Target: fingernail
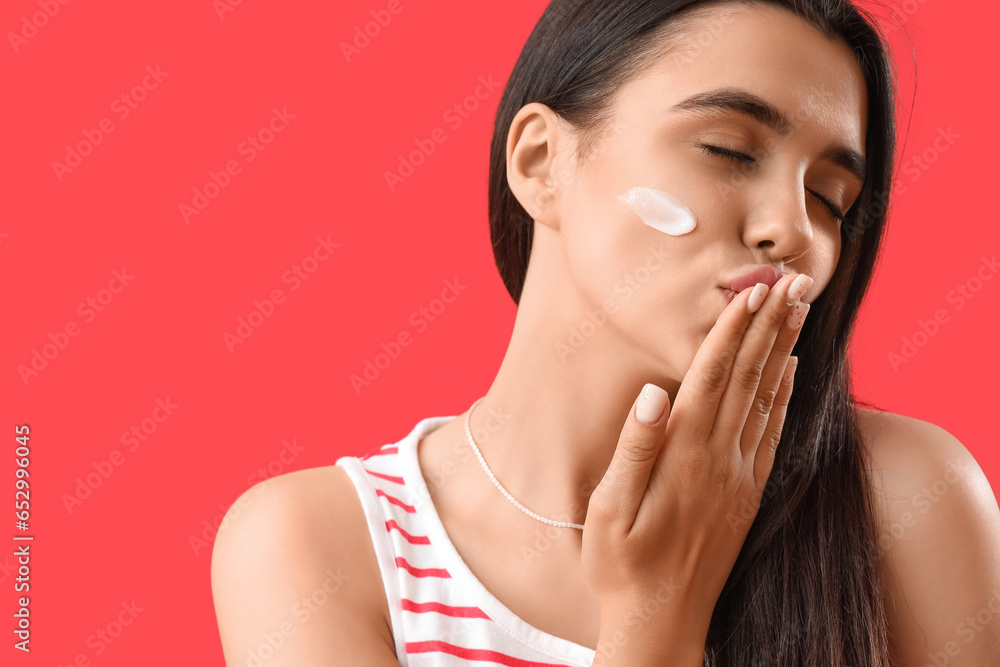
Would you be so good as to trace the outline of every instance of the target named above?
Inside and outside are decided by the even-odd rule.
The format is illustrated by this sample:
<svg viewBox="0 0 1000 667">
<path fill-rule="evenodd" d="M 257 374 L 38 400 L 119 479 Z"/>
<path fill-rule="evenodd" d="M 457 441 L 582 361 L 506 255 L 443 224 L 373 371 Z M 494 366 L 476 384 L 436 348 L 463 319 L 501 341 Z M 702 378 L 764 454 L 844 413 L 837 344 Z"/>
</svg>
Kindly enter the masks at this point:
<svg viewBox="0 0 1000 667">
<path fill-rule="evenodd" d="M 639 421 L 650 425 L 654 424 L 660 419 L 667 401 L 668 396 L 666 391 L 654 384 L 650 383 L 646 383 L 642 389 L 636 412 L 636 416 Z"/>
<path fill-rule="evenodd" d="M 783 382 L 787 383 L 790 382 L 795 373 L 797 366 L 798 361 L 797 356 L 791 356 L 788 361 L 785 372 L 783 376 Z"/>
<path fill-rule="evenodd" d="M 810 304 L 800 303 L 796 303 L 792 311 L 786 316 L 785 323 L 789 330 L 795 331 L 802 325 L 807 314 L 810 308 Z"/>
<path fill-rule="evenodd" d="M 750 295 L 747 303 L 748 311 L 752 313 L 756 312 L 760 307 L 764 301 L 769 290 L 769 286 L 765 283 L 757 283 L 753 289 Z"/>
<path fill-rule="evenodd" d="M 791 284 L 788 289 L 787 296 L 787 303 L 790 305 L 801 298 L 804 295 L 814 282 L 814 279 L 804 274 L 800 274 Z"/>
</svg>

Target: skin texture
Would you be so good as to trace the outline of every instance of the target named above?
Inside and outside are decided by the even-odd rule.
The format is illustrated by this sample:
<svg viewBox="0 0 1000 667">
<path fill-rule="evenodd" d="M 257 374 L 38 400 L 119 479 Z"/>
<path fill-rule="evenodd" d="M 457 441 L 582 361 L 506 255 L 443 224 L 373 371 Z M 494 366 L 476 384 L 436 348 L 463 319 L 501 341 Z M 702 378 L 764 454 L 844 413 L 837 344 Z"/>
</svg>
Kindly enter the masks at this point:
<svg viewBox="0 0 1000 667">
<path fill-rule="evenodd" d="M 919 667 L 930 664 L 964 667 L 1000 665 L 1000 511 L 988 481 L 977 462 L 961 442 L 940 427 L 918 419 L 876 410 L 861 410 L 862 422 L 872 446 L 870 469 L 878 500 L 879 546 L 882 553 L 886 611 L 898 645 L 898 666 Z"/>
<path fill-rule="evenodd" d="M 478 444 L 495 475 L 520 502 L 546 517 L 584 524 L 590 495 L 605 474 L 636 396 L 646 381 L 667 389 L 671 405 L 697 350 L 727 304 L 724 282 L 765 264 L 816 279 L 801 301 L 810 304 L 830 281 L 840 253 L 839 225 L 815 192 L 847 211 L 861 188 L 850 172 L 817 156 L 832 143 L 863 153 L 868 108 L 861 71 L 850 49 L 780 8 L 721 6 L 699 17 L 688 35 L 722 17 L 725 30 L 688 63 L 666 54 L 620 90 L 609 135 L 582 164 L 575 155 L 579 135 L 543 104 L 528 104 L 517 114 L 508 134 L 508 179 L 514 194 L 535 220 L 532 256 L 509 348 L 485 399 L 471 415 Z M 903 536 L 885 542 L 886 604 L 903 667 L 920 666 L 955 641 L 948 665 L 992 665 L 1000 655 L 1000 513 L 983 473 L 963 445 L 941 428 L 911 418 L 863 410 L 882 534 L 905 520 Z M 218 536 L 213 554 L 212 581 L 227 665 L 239 664 L 296 601 L 314 589 L 331 565 L 353 575 L 267 664 L 395 664 L 385 596 L 357 497 L 343 471 L 332 466 L 282 475 L 248 491 L 254 499 Z M 583 580 L 581 530 L 549 528 L 520 512 L 492 485 L 467 445 L 463 414 L 423 438 L 417 452 L 433 501 L 457 550 L 487 588 L 521 618 L 542 630 L 593 648 L 599 643 L 601 603 Z M 790 135 L 782 136 L 744 116 L 672 113 L 669 108 L 692 95 L 724 87 L 739 87 L 767 100 L 794 121 Z M 696 230 L 675 238 L 648 227 L 616 198 L 636 185 L 660 189 L 680 199 L 697 216 Z M 925 513 L 913 497 L 947 475 L 949 461 L 957 462 L 952 480 Z M 991 623 L 977 624 L 971 640 L 957 626 L 985 607 L 993 590 L 999 593 Z M 758 158 L 755 169 L 704 151 L 699 144 L 719 146 Z M 339 539 L 317 540 L 337 525 Z M 591 329 L 587 312 L 606 316 Z M 589 332 L 573 346 L 573 330 Z"/>
</svg>

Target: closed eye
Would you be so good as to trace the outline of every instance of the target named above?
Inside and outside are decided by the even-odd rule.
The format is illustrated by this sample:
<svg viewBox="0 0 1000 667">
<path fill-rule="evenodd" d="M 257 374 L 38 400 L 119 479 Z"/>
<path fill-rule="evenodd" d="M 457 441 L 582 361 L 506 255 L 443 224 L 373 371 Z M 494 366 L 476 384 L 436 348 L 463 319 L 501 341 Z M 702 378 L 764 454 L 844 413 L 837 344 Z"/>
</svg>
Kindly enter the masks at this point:
<svg viewBox="0 0 1000 667">
<path fill-rule="evenodd" d="M 739 152 L 716 146 L 704 144 L 699 144 L 705 153 L 723 156 L 745 164 L 752 164 L 756 163 L 756 159 Z"/>
<path fill-rule="evenodd" d="M 705 153 L 728 158 L 735 162 L 751 165 L 757 163 L 756 159 L 740 152 L 716 146 L 705 144 L 699 144 Z M 848 223 L 846 215 L 842 212 L 831 202 L 821 195 L 813 191 L 807 190 L 825 206 L 836 219 L 842 223 Z"/>
</svg>

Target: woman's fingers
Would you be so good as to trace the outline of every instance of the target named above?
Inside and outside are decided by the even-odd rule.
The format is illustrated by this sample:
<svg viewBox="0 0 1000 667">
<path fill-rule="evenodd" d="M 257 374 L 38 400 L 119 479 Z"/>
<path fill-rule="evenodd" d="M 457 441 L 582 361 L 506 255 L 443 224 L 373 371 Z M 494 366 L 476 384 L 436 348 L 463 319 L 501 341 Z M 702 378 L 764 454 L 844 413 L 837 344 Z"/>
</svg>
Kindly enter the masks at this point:
<svg viewBox="0 0 1000 667">
<path fill-rule="evenodd" d="M 764 488 L 771 473 L 777 448 L 783 429 L 784 421 L 794 382 L 794 376 L 798 361 L 797 357 L 790 357 L 787 362 L 782 374 L 774 406 L 770 413 L 766 427 L 757 447 L 754 460 L 754 481 L 758 490 Z"/>
<path fill-rule="evenodd" d="M 604 476 L 590 497 L 587 517 L 590 522 L 591 511 L 600 522 L 614 525 L 621 535 L 627 535 L 632 526 L 649 482 L 651 471 L 663 444 L 665 433 L 665 426 L 670 410 L 668 393 L 656 385 L 647 382 L 636 399 L 624 426 L 611 462 Z"/>
<path fill-rule="evenodd" d="M 748 301 L 754 289 L 748 287 L 734 297 L 724 310 L 697 351 L 690 367 L 683 379 L 675 400 L 674 409 L 685 422 L 684 428 L 700 440 L 707 440 L 716 420 L 720 402 L 730 380 L 731 370 L 742 339 L 753 316 L 748 307 Z"/>
<path fill-rule="evenodd" d="M 812 279 L 794 274 L 783 278 L 766 296 L 762 286 L 745 289 L 726 307 L 700 347 L 674 401 L 671 431 L 676 436 L 683 430 L 683 439 L 718 448 L 719 461 L 732 460 L 734 444 L 738 442 L 745 456 L 780 429 L 791 385 L 779 384 L 806 308 L 798 307 L 795 329 L 784 326 L 788 313 L 797 309 L 789 301 L 796 301 L 810 285 Z M 632 528 L 666 438 L 666 425 L 671 409 L 666 391 L 652 384 L 646 384 L 634 402 L 605 475 L 591 496 L 587 515 L 620 535 L 628 535 Z M 755 460 L 765 467 L 774 449 Z"/>
<path fill-rule="evenodd" d="M 812 283 L 812 279 L 802 274 L 788 274 L 780 279 L 769 292 L 763 304 L 753 318 L 736 354 L 730 381 L 720 401 L 718 412 L 712 432 L 720 437 L 714 438 L 717 447 L 724 448 L 732 447 L 734 442 L 741 442 L 745 427 L 748 423 L 761 432 L 774 403 L 776 383 L 762 385 L 761 381 L 770 356 L 777 354 L 775 361 L 783 371 L 791 345 L 784 351 L 774 349 L 775 340 L 780 337 L 785 320 L 797 301 Z"/>
<path fill-rule="evenodd" d="M 752 405 L 743 429 L 740 445 L 744 456 L 752 456 L 754 450 L 762 440 L 778 402 L 781 380 L 785 373 L 791 352 L 797 340 L 810 306 L 797 301 L 790 310 L 778 330 L 773 347 L 765 365 Z"/>
</svg>

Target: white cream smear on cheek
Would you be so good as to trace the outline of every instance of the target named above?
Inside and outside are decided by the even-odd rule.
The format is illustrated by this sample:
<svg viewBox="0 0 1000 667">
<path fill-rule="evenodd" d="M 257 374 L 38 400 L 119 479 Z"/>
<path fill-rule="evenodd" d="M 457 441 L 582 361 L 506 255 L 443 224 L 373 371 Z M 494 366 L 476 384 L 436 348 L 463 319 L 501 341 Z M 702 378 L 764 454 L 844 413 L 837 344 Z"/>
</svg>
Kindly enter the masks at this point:
<svg viewBox="0 0 1000 667">
<path fill-rule="evenodd" d="M 645 224 L 663 233 L 673 236 L 685 235 L 696 227 L 696 220 L 691 210 L 670 194 L 647 187 L 634 187 L 626 193 L 619 196 L 618 200 L 629 206 Z"/>
</svg>

